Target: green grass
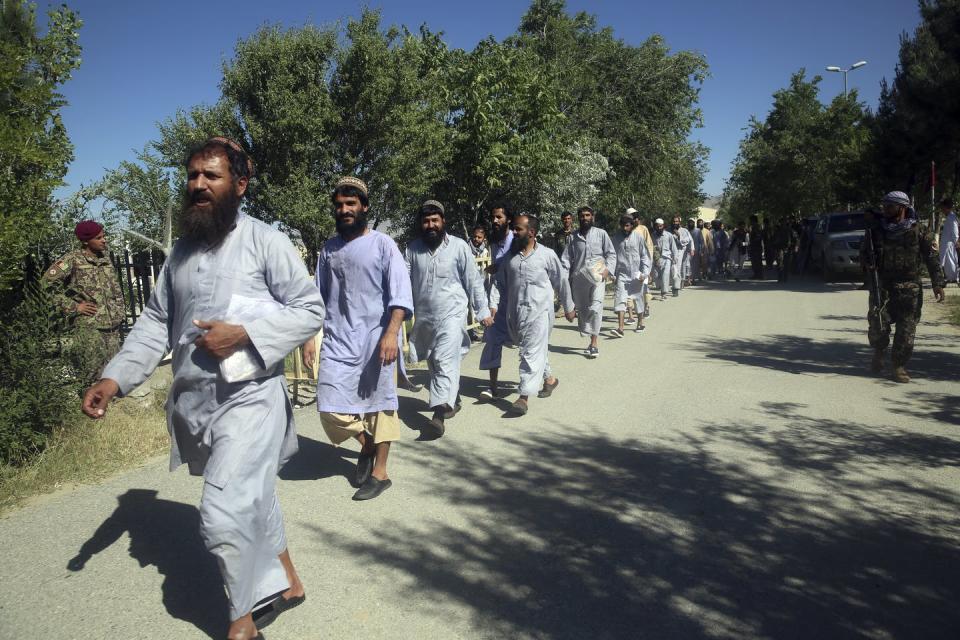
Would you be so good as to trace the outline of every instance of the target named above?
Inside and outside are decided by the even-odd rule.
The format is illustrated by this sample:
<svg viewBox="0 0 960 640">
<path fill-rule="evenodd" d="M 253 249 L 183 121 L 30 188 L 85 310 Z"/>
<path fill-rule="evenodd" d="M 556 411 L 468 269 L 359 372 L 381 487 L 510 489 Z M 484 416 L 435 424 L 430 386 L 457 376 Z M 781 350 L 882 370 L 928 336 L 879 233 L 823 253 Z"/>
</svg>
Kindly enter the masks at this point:
<svg viewBox="0 0 960 640">
<path fill-rule="evenodd" d="M 947 289 L 947 296 L 945 302 L 945 310 L 948 321 L 955 326 L 960 327 L 960 294 L 957 289 Z"/>
<path fill-rule="evenodd" d="M 46 449 L 32 461 L 21 466 L 0 465 L 0 513 L 10 510 L 29 499 L 64 487 L 95 482 L 123 470 L 135 467 L 167 450 L 169 443 L 163 407 L 165 393 L 155 392 L 146 399 L 128 398 L 113 403 L 104 419 L 96 421 L 90 420 L 77 413 L 74 419 L 53 434 Z"/>
</svg>

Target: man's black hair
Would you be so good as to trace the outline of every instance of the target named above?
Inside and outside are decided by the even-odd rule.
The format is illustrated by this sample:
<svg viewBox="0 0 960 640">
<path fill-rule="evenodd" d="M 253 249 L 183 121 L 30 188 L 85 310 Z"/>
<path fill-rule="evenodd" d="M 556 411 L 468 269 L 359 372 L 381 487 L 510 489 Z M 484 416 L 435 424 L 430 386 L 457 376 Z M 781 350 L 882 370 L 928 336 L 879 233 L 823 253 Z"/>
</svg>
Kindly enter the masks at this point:
<svg viewBox="0 0 960 640">
<path fill-rule="evenodd" d="M 577 213 L 578 217 L 581 213 L 586 212 L 590 212 L 591 214 L 595 213 L 591 207 L 585 205 L 580 207 L 577 211 Z"/>
<path fill-rule="evenodd" d="M 482 232 L 486 235 L 487 233 L 487 227 L 481 224 L 476 224 L 471 230 L 471 234 L 476 231 L 479 230 L 484 231 Z"/>
<path fill-rule="evenodd" d="M 445 215 L 443 209 L 435 205 L 431 204 L 426 204 L 421 206 L 418 213 L 418 217 L 422 218 L 425 216 L 436 215 L 440 215 L 441 219 L 445 219 Z"/>
<path fill-rule="evenodd" d="M 952 209 L 955 205 L 954 200 L 951 198 L 947 197 L 942 200 L 940 204 L 941 204 L 941 206 L 947 207 Z"/>
<path fill-rule="evenodd" d="M 367 194 L 363 190 L 353 185 L 345 184 L 336 187 L 331 195 L 331 202 L 336 205 L 336 196 L 351 197 L 356 197 L 361 203 L 365 207 L 369 206 L 369 199 Z"/>
<path fill-rule="evenodd" d="M 560 217 L 561 220 L 566 217 L 573 217 L 573 214 L 569 211 L 563 211 Z"/>
<path fill-rule="evenodd" d="M 210 139 L 191 147 L 188 151 L 184 161 L 184 167 L 187 168 L 191 160 L 198 155 L 207 156 L 218 153 L 222 153 L 227 157 L 229 168 L 234 181 L 242 177 L 248 179 L 252 178 L 252 164 L 248 156 L 239 146 L 235 148 L 226 142 L 216 139 Z"/>
<path fill-rule="evenodd" d="M 620 226 L 627 223 L 634 224 L 634 217 L 630 214 L 623 214 L 620 218 Z"/>
<path fill-rule="evenodd" d="M 512 220 L 514 218 L 514 214 L 509 204 L 505 202 L 497 202 L 491 206 L 490 211 L 491 215 L 495 210 L 499 209 L 503 210 L 508 220 Z"/>
</svg>

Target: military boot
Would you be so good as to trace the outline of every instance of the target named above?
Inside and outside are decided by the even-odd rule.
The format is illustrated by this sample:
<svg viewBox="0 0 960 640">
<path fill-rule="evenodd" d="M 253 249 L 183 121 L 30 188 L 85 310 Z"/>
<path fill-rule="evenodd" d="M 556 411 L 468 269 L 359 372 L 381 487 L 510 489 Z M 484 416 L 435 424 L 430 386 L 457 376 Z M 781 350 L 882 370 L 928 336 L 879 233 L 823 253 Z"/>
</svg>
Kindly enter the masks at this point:
<svg viewBox="0 0 960 640">
<path fill-rule="evenodd" d="M 895 366 L 893 372 L 893 380 L 899 383 L 908 383 L 911 379 L 903 366 Z"/>
<path fill-rule="evenodd" d="M 883 369 L 884 365 L 885 353 L 885 349 L 875 349 L 870 368 L 873 373 L 880 373 Z"/>
</svg>

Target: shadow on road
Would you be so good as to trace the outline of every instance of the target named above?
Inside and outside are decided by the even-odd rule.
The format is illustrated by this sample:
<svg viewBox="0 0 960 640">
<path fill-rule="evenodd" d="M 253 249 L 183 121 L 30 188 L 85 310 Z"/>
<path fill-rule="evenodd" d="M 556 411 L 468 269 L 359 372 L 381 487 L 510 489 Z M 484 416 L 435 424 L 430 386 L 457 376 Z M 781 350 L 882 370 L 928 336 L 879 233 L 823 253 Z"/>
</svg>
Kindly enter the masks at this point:
<svg viewBox="0 0 960 640">
<path fill-rule="evenodd" d="M 677 447 L 608 439 L 596 425 L 554 429 L 549 437 L 531 441 L 526 434 L 503 438 L 504 450 L 490 456 L 448 449 L 442 457 L 414 449 L 406 451 L 442 479 L 422 489 L 460 507 L 461 523 L 384 521 L 397 545 L 354 538 L 340 542 L 359 560 L 408 574 L 405 598 L 436 603 L 436 616 L 450 615 L 443 605 L 453 601 L 473 611 L 472 625 L 482 637 L 607 638 L 952 638 L 959 627 L 960 553 L 956 545 L 958 501 L 955 494 L 892 473 L 885 477 L 870 471 L 880 465 L 945 465 L 960 462 L 960 443 L 943 438 L 895 433 L 884 438 L 865 425 L 798 419 L 800 430 L 762 425 L 800 416 L 800 405 L 772 404 L 762 406 L 755 424 L 708 425 L 703 436 L 677 436 Z M 743 449 L 742 463 L 710 452 L 714 447 Z M 313 527 L 321 541 L 337 533 L 318 525 Z"/>
<path fill-rule="evenodd" d="M 791 373 L 812 375 L 833 374 L 863 377 L 875 377 L 868 369 L 872 351 L 869 346 L 864 331 L 862 343 L 840 340 L 820 341 L 807 337 L 790 334 L 779 334 L 760 336 L 748 339 L 704 339 L 685 347 L 691 350 L 703 353 L 707 358 Z M 907 368 L 912 377 L 940 381 L 956 380 L 960 365 L 960 355 L 951 352 L 922 348 L 922 337 L 918 337 L 917 346 Z"/>
<path fill-rule="evenodd" d="M 228 604 L 215 558 L 205 548 L 199 533 L 200 517 L 197 508 L 182 503 L 159 499 L 155 490 L 131 489 L 118 497 L 118 506 L 83 545 L 76 556 L 69 561 L 67 568 L 78 572 L 97 554 L 107 549 L 127 533 L 130 539 L 129 554 L 141 567 L 154 566 L 164 578 L 162 589 L 164 607 L 172 617 L 188 622 L 212 638 L 222 638 L 228 628 Z M 157 629 L 156 636 L 169 635 Z"/>
<path fill-rule="evenodd" d="M 278 474 L 280 479 L 293 481 L 312 480 L 318 480 L 333 477 L 342 477 L 352 480 L 355 474 L 356 462 L 346 460 L 345 458 L 357 459 L 358 453 L 344 447 L 336 447 L 325 442 L 319 442 L 300 435 L 298 439 L 299 451 L 284 466 Z"/>
</svg>

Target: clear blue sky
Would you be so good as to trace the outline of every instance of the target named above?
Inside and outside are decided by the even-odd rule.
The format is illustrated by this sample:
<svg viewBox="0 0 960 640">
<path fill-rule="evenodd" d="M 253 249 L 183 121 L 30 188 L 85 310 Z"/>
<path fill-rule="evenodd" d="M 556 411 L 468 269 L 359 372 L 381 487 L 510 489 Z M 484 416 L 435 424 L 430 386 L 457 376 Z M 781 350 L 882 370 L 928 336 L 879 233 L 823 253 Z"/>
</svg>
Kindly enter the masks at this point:
<svg viewBox="0 0 960 640">
<path fill-rule="evenodd" d="M 711 73 L 700 94 L 705 125 L 693 135 L 712 150 L 703 189 L 709 194 L 720 194 L 750 115 L 764 116 L 770 108 L 772 92 L 786 85 L 792 72 L 802 68 L 824 75 L 821 97 L 826 102 L 842 91 L 842 75 L 822 71 L 826 65 L 847 66 L 863 58 L 869 64 L 849 74 L 850 84 L 872 108 L 876 106 L 881 78 L 893 78 L 901 32 L 911 32 L 920 21 L 917 3 L 910 0 L 809 0 L 803 3 L 780 0 L 682 0 L 647 2 L 568 0 L 570 11 L 585 10 L 598 16 L 600 25 L 613 27 L 617 36 L 635 45 L 655 33 L 662 34 L 672 50 L 691 49 L 705 54 Z M 85 20 L 81 34 L 83 64 L 63 90 L 69 103 L 63 117 L 76 151 L 62 194 L 97 178 L 157 136 L 156 124 L 181 107 L 216 101 L 222 60 L 232 57 L 235 43 L 268 22 L 285 25 L 328 24 L 359 13 L 362 4 L 332 0 L 317 2 L 286 0 L 235 0 L 228 2 L 66 0 Z M 432 0 L 382 1 L 368 4 L 382 9 L 385 23 L 405 24 L 414 29 L 423 23 L 444 34 L 449 45 L 469 49 L 490 33 L 499 39 L 514 32 L 529 3 L 524 1 L 488 0 L 479 3 Z"/>
</svg>

